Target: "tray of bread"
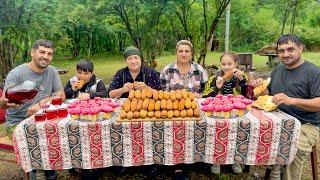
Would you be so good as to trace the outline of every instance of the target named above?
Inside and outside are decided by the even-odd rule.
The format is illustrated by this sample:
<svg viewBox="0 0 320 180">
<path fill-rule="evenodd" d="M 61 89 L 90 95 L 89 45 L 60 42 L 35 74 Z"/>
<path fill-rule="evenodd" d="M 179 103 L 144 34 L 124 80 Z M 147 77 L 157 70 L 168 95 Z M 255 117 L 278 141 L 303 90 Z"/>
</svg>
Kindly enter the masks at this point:
<svg viewBox="0 0 320 180">
<path fill-rule="evenodd" d="M 137 90 L 131 90 L 128 97 L 122 104 L 121 110 L 119 116 L 117 120 L 119 122 L 130 122 L 153 121 L 193 121 L 200 120 L 200 114 L 201 112 L 194 94 L 185 90 L 173 90 L 169 91 L 155 90 L 148 88 L 149 89 Z"/>
<path fill-rule="evenodd" d="M 259 96 L 256 101 L 254 101 L 252 105 L 253 105 L 253 106 L 266 111 L 271 111 L 276 109 L 277 107 L 277 105 L 273 103 L 272 104 L 272 100 L 273 96 L 265 95 L 263 96 Z"/>
</svg>

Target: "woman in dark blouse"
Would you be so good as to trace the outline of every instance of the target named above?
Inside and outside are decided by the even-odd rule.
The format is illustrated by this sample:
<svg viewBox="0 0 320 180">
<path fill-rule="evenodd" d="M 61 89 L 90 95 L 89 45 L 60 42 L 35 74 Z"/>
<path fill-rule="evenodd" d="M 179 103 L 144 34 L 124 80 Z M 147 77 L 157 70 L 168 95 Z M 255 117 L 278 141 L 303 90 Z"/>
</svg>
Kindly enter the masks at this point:
<svg viewBox="0 0 320 180">
<path fill-rule="evenodd" d="M 122 98 L 127 98 L 130 90 L 135 89 L 141 90 L 146 88 L 150 88 L 158 90 L 160 89 L 160 84 L 159 73 L 155 70 L 151 68 L 144 66 L 144 62 L 142 58 L 142 54 L 140 50 L 132 46 L 125 49 L 124 55 L 127 65 L 127 67 L 121 69 L 117 71 L 117 72 L 114 76 L 112 81 L 109 87 L 108 91 L 111 98 L 121 97 Z"/>
</svg>

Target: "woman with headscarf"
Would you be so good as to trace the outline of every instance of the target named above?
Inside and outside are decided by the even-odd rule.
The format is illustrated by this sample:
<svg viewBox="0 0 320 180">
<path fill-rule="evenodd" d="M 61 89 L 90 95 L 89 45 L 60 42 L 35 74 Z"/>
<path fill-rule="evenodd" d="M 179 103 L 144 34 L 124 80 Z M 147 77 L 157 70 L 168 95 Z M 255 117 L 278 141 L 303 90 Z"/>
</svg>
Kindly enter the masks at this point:
<svg viewBox="0 0 320 180">
<path fill-rule="evenodd" d="M 150 88 L 158 90 L 160 89 L 160 84 L 159 73 L 154 69 L 144 66 L 144 61 L 142 57 L 142 54 L 140 50 L 132 46 L 129 47 L 124 50 L 124 57 L 127 63 L 127 67 L 121 69 L 115 74 L 111 83 L 108 91 L 111 98 L 121 97 L 122 98 L 127 98 L 130 90 L 136 89 L 141 90 L 146 88 Z"/>
</svg>

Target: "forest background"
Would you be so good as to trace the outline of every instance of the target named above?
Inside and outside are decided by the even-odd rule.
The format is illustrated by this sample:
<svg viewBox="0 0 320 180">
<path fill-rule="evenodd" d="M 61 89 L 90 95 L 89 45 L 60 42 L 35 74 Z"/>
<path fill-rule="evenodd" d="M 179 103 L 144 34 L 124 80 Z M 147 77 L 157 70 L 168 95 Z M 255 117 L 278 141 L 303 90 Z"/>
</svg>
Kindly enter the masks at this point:
<svg viewBox="0 0 320 180">
<path fill-rule="evenodd" d="M 63 65 L 73 63 L 82 58 L 98 58 L 106 64 L 114 57 L 118 58 L 126 46 L 133 45 L 141 49 L 145 60 L 150 61 L 166 55 L 174 55 L 176 41 L 183 39 L 188 39 L 195 45 L 195 61 L 203 65 L 207 64 L 206 58 L 209 51 L 224 52 L 225 24 L 225 11 L 227 4 L 231 2 L 230 35 L 229 50 L 240 52 L 254 52 L 264 46 L 276 41 L 281 34 L 293 33 L 299 36 L 304 43 L 306 51 L 315 52 L 320 51 L 320 0 L 314 0 L 110 0 L 106 1 L 98 0 L 0 0 L 0 79 L 4 78 L 11 69 L 20 64 L 30 60 L 30 50 L 33 42 L 38 39 L 48 39 L 54 42 L 56 50 L 54 60 L 55 64 Z"/>
</svg>

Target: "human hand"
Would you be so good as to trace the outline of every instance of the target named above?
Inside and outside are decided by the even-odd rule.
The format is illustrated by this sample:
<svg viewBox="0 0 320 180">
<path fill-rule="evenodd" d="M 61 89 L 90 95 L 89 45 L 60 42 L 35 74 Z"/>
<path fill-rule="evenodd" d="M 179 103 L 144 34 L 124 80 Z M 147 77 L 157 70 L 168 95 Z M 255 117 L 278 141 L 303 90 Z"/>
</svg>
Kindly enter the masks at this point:
<svg viewBox="0 0 320 180">
<path fill-rule="evenodd" d="M 202 96 L 202 95 L 196 92 L 192 93 L 194 94 L 196 98 L 201 98 Z"/>
<path fill-rule="evenodd" d="M 244 72 L 238 69 L 235 69 L 233 73 L 233 77 L 234 76 L 240 80 L 241 82 L 244 78 L 243 77 L 243 74 Z"/>
<path fill-rule="evenodd" d="M 81 89 L 84 85 L 84 80 L 80 80 L 78 81 L 73 83 L 72 85 L 72 89 L 75 91 Z"/>
<path fill-rule="evenodd" d="M 134 89 L 140 90 L 141 91 L 146 88 L 149 87 L 143 82 L 136 82 L 134 85 Z"/>
<path fill-rule="evenodd" d="M 90 99 L 90 94 L 88 93 L 79 93 L 78 99 L 82 100 L 86 100 Z"/>
<path fill-rule="evenodd" d="M 27 110 L 27 114 L 30 116 L 34 114 L 40 110 L 41 108 L 39 104 L 40 103 L 37 103 L 33 105 Z"/>
<path fill-rule="evenodd" d="M 294 98 L 292 98 L 283 93 L 279 93 L 275 95 L 274 95 L 272 99 L 272 102 L 277 105 L 278 105 L 278 106 L 282 104 L 287 105 L 294 105 Z"/>
<path fill-rule="evenodd" d="M 265 79 L 259 78 L 257 79 L 256 79 L 252 82 L 252 86 L 255 87 L 257 87 L 263 84 L 264 80 Z"/>
<path fill-rule="evenodd" d="M 14 103 L 9 103 L 9 100 L 3 96 L 3 97 L 0 98 L 0 108 L 6 109 L 7 108 L 15 108 L 19 106 L 20 105 L 18 105 Z"/>
<path fill-rule="evenodd" d="M 122 88 L 123 89 L 123 93 L 124 93 L 128 92 L 134 88 L 134 85 L 132 83 L 128 82 L 127 83 L 126 82 Z"/>
<path fill-rule="evenodd" d="M 223 87 L 224 81 L 223 77 L 219 76 L 218 75 L 216 82 L 216 84 L 217 88 L 221 89 L 222 85 Z"/>
</svg>

